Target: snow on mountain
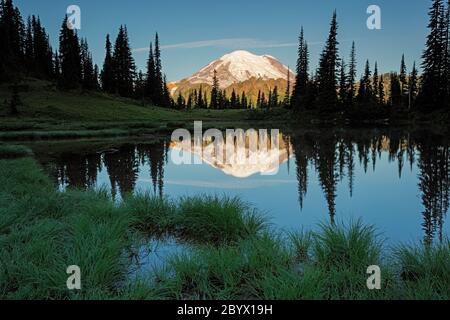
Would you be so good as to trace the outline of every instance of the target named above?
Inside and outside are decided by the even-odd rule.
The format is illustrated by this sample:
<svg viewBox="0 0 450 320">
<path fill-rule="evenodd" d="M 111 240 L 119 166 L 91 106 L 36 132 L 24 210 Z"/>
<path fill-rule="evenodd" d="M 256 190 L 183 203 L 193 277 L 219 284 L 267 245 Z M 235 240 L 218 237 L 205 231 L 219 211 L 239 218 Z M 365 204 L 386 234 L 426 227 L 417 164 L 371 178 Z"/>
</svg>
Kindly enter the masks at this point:
<svg viewBox="0 0 450 320">
<path fill-rule="evenodd" d="M 233 84 L 243 82 L 253 78 L 263 80 L 277 79 L 287 80 L 288 67 L 279 62 L 277 59 L 269 55 L 265 55 L 259 56 L 243 50 L 239 50 L 225 55 L 219 59 L 212 62 L 190 77 L 174 83 L 171 86 L 176 89 L 178 83 L 188 83 L 192 85 L 199 84 L 207 84 L 212 85 L 213 81 L 214 70 L 217 70 L 217 75 L 221 88 L 226 88 Z M 291 71 L 291 80 L 295 77 Z"/>
</svg>

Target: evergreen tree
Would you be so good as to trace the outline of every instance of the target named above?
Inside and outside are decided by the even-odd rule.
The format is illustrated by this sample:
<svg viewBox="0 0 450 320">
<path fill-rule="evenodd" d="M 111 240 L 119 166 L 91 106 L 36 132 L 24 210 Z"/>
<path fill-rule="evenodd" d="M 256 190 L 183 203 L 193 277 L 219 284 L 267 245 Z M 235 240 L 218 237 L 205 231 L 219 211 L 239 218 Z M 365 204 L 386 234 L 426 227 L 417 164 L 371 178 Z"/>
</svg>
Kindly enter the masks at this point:
<svg viewBox="0 0 450 320">
<path fill-rule="evenodd" d="M 236 93 L 236 102 L 235 109 L 240 109 L 241 107 L 241 99 L 239 93 Z"/>
<path fill-rule="evenodd" d="M 203 100 L 204 106 L 205 109 L 206 107 L 207 109 L 208 105 L 207 93 L 205 89 L 204 94 Z"/>
<path fill-rule="evenodd" d="M 128 97 L 132 97 L 134 92 L 135 65 L 130 46 L 129 42 L 128 33 L 126 27 L 120 25 L 119 31 L 114 48 L 113 61 L 113 65 L 115 84 L 115 92 L 121 96 Z"/>
<path fill-rule="evenodd" d="M 164 74 L 163 79 L 163 102 L 161 106 L 166 107 L 171 107 L 173 104 L 172 98 L 171 98 L 167 83 L 166 77 Z"/>
<path fill-rule="evenodd" d="M 378 68 L 378 64 L 376 60 L 375 65 L 373 77 L 373 94 L 374 98 L 378 101 L 379 95 L 379 79 Z"/>
<path fill-rule="evenodd" d="M 154 91 L 155 89 L 154 102 L 155 104 L 161 106 L 164 104 L 164 92 L 163 75 L 162 70 L 161 53 L 158 33 L 156 33 L 155 38 L 154 62 L 155 66 L 155 86 Z"/>
<path fill-rule="evenodd" d="M 409 83 L 408 85 L 409 93 L 408 92 L 409 100 L 408 104 L 410 110 L 411 109 L 415 102 L 418 92 L 418 71 L 416 67 L 416 63 L 414 61 L 413 67 L 411 73 L 409 77 Z"/>
<path fill-rule="evenodd" d="M 276 85 L 271 93 L 269 104 L 270 108 L 274 108 L 278 107 L 279 101 L 278 87 Z"/>
<path fill-rule="evenodd" d="M 219 97 L 220 89 L 219 82 L 217 76 L 217 72 L 218 71 L 214 70 L 213 79 L 213 83 L 211 93 L 211 102 L 210 107 L 213 109 L 218 109 L 219 107 Z"/>
<path fill-rule="evenodd" d="M 157 98 L 156 97 L 156 89 L 157 85 L 156 74 L 156 69 L 154 56 L 153 45 L 154 44 L 150 43 L 149 52 L 149 56 L 147 62 L 146 88 L 146 97 L 148 97 L 151 102 L 156 103 Z"/>
<path fill-rule="evenodd" d="M 400 106 L 402 102 L 402 99 L 401 84 L 399 75 L 396 73 L 391 73 L 390 80 L 390 90 L 391 104 L 393 107 Z"/>
<path fill-rule="evenodd" d="M 63 88 L 70 89 L 78 88 L 80 86 L 82 78 L 82 71 L 81 52 L 78 37 L 74 30 L 68 28 L 68 18 L 66 15 L 62 24 L 59 40 L 60 44 L 59 46 L 60 54 L 61 73 L 59 85 Z"/>
<path fill-rule="evenodd" d="M 16 8 L 11 0 L 1 0 L 0 5 L 0 81 L 16 78 L 23 71 L 24 53 L 25 25 L 24 25 L 20 12 L 17 7 Z"/>
<path fill-rule="evenodd" d="M 53 58 L 54 63 L 53 78 L 58 82 L 59 82 L 61 73 L 61 69 L 60 62 L 59 54 L 60 53 L 56 52 L 54 54 L 54 60 Z"/>
<path fill-rule="evenodd" d="M 430 19 L 428 27 L 430 32 L 427 38 L 426 48 L 422 57 L 423 60 L 422 65 L 423 70 L 421 90 L 419 99 L 422 109 L 425 110 L 431 111 L 441 107 L 445 100 L 445 86 L 448 80 L 444 78 L 444 69 L 445 43 L 445 36 L 443 30 L 443 21 L 444 9 L 443 0 L 434 0 L 429 11 L 429 15 Z"/>
<path fill-rule="evenodd" d="M 378 103 L 383 106 L 385 102 L 385 97 L 384 82 L 383 75 L 381 75 L 380 78 L 379 82 L 378 97 Z"/>
<path fill-rule="evenodd" d="M 261 90 L 258 90 L 257 100 L 256 105 L 257 108 L 261 108 L 262 103 L 261 102 Z"/>
<path fill-rule="evenodd" d="M 358 94 L 358 101 L 361 103 L 368 103 L 372 101 L 374 96 L 373 95 L 372 78 L 369 61 L 367 60 L 366 62 L 365 71 L 362 79 L 361 80 L 360 86 Z"/>
<path fill-rule="evenodd" d="M 183 96 L 180 91 L 180 94 L 179 92 L 178 96 L 176 104 L 177 109 L 182 109 L 186 108 L 185 100 Z"/>
<path fill-rule="evenodd" d="M 350 106 L 354 105 L 355 98 L 356 94 L 356 74 L 357 70 L 356 59 L 356 53 L 355 44 L 353 41 L 350 57 L 349 73 L 348 78 L 349 85 L 348 98 L 348 103 Z"/>
<path fill-rule="evenodd" d="M 33 16 L 31 24 L 32 25 L 33 53 L 32 57 L 34 66 L 31 71 L 34 71 L 34 75 L 39 78 L 50 79 L 53 77 L 53 53 L 49 42 L 49 38 L 46 32 L 45 28 L 42 27 L 40 19 Z"/>
<path fill-rule="evenodd" d="M 34 56 L 34 49 L 33 32 L 32 21 L 31 17 L 28 17 L 27 22 L 26 31 L 24 55 L 25 61 L 25 66 L 28 74 L 31 74 L 34 70 L 35 65 Z"/>
<path fill-rule="evenodd" d="M 144 105 L 145 101 L 145 86 L 146 84 L 145 77 L 142 71 L 139 71 L 136 78 L 135 85 L 134 95 L 135 99 L 140 100 L 141 100 L 143 105 Z"/>
<path fill-rule="evenodd" d="M 244 90 L 241 97 L 241 108 L 243 109 L 247 109 L 248 107 L 248 101 Z"/>
<path fill-rule="evenodd" d="M 304 31 L 302 26 L 301 31 L 299 38 L 298 56 L 297 63 L 297 72 L 295 85 L 293 90 L 292 99 L 292 104 L 295 110 L 300 111 L 305 108 L 304 102 L 303 100 L 307 93 L 306 90 L 309 77 L 309 55 L 307 42 L 304 38 Z"/>
<path fill-rule="evenodd" d="M 265 94 L 263 91 L 261 95 L 260 107 L 261 109 L 265 109 L 267 106 L 266 97 L 265 99 Z"/>
<path fill-rule="evenodd" d="M 337 72 L 336 72 L 338 65 L 338 49 L 337 32 L 338 28 L 336 11 L 335 11 L 332 18 L 329 35 L 324 49 L 321 55 L 319 64 L 318 75 L 318 88 L 319 92 L 318 99 L 318 105 L 320 110 L 324 111 L 329 110 L 334 111 L 337 107 Z"/>
<path fill-rule="evenodd" d="M 189 110 L 191 110 L 193 107 L 193 100 L 194 102 L 193 92 L 190 92 L 188 96 L 188 99 L 186 104 L 186 108 Z"/>
<path fill-rule="evenodd" d="M 231 108 L 236 108 L 238 104 L 238 100 L 235 90 L 233 89 L 231 94 L 230 105 L 231 103 Z"/>
<path fill-rule="evenodd" d="M 203 97 L 202 86 L 200 86 L 197 96 L 197 103 L 196 103 L 198 108 L 203 108 L 205 107 Z"/>
<path fill-rule="evenodd" d="M 220 109 L 224 109 L 227 108 L 228 103 L 227 98 L 226 90 L 222 90 L 224 91 L 221 91 L 220 96 L 220 103 L 219 107 Z"/>
<path fill-rule="evenodd" d="M 403 54 L 402 57 L 399 76 L 399 77 L 401 88 L 401 93 L 403 105 L 408 105 L 408 92 L 409 94 L 408 86 L 407 71 L 406 67 L 405 58 Z"/>
<path fill-rule="evenodd" d="M 291 91 L 290 73 L 290 69 L 288 66 L 287 77 L 287 85 L 285 94 L 283 102 L 283 106 L 286 108 L 290 108 L 291 104 Z"/>
<path fill-rule="evenodd" d="M 348 94 L 348 80 L 346 72 L 346 65 L 344 60 L 342 60 L 341 63 L 340 77 L 339 88 L 339 101 L 343 108 L 344 107 L 347 100 Z"/>
<path fill-rule="evenodd" d="M 86 39 L 81 39 L 80 46 L 81 51 L 82 73 L 82 88 L 86 90 L 95 90 L 97 81 L 95 78 L 95 72 L 92 58 L 91 54 L 89 50 L 88 44 Z"/>
<path fill-rule="evenodd" d="M 100 88 L 99 79 L 100 77 L 100 73 L 99 68 L 97 64 L 95 64 L 94 67 L 94 74 L 93 85 L 94 85 L 93 89 L 95 90 L 99 90 Z"/>
<path fill-rule="evenodd" d="M 114 93 L 116 87 L 115 83 L 114 64 L 112 53 L 112 46 L 109 33 L 106 37 L 105 51 L 106 51 L 103 67 L 101 74 L 101 82 L 103 91 L 110 93 Z"/>
</svg>

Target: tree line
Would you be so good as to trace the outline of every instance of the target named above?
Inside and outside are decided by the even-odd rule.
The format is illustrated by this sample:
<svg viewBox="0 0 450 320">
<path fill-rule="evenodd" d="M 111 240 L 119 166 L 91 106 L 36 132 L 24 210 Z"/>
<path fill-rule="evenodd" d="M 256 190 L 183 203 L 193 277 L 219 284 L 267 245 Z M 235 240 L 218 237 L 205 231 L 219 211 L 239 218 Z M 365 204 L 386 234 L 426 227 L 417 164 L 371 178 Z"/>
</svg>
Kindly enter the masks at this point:
<svg viewBox="0 0 450 320">
<path fill-rule="evenodd" d="M 126 25 L 120 27 L 113 47 L 109 34 L 106 36 L 105 57 L 102 70 L 93 63 L 92 55 L 89 50 L 87 39 L 80 38 L 77 32 L 69 26 L 68 16 L 64 16 L 59 35 L 59 50 L 54 50 L 51 46 L 48 33 L 37 16 L 30 16 L 25 24 L 19 9 L 14 5 L 12 0 L 0 0 L 0 82 L 7 82 L 17 83 L 24 77 L 32 77 L 56 82 L 60 89 L 69 90 L 73 89 L 92 90 L 99 90 L 124 97 L 140 99 L 159 106 L 168 106 L 172 104 L 165 77 L 162 70 L 161 53 L 158 34 L 156 34 L 154 45 L 150 43 L 150 55 L 148 60 L 146 73 L 137 72 L 131 48 Z"/>
<path fill-rule="evenodd" d="M 180 91 L 177 96 L 177 97 L 173 102 L 173 106 L 178 109 L 210 108 L 211 109 L 269 109 L 281 106 L 284 102 L 280 101 L 280 97 L 277 86 L 269 90 L 267 98 L 263 91 L 259 90 L 256 101 L 252 101 L 244 89 L 240 94 L 233 88 L 229 96 L 226 90 L 221 89 L 216 70 L 214 70 L 212 87 L 209 91 L 201 86 L 197 89 L 190 90 L 186 98 Z"/>
<path fill-rule="evenodd" d="M 446 4 L 441 0 L 433 0 L 429 14 L 430 20 L 428 27 L 430 31 L 422 58 L 422 66 L 423 72 L 420 77 L 415 61 L 409 73 L 407 69 L 404 54 L 401 58 L 399 71 L 386 74 L 379 74 L 379 65 L 376 61 L 372 70 L 370 61 L 365 61 L 364 72 L 358 82 L 357 75 L 357 67 L 356 50 L 354 41 L 347 62 L 345 58 L 340 55 L 339 51 L 337 15 L 334 11 L 330 26 L 330 31 L 324 48 L 319 60 L 319 65 L 314 74 L 310 73 L 310 59 L 307 41 L 302 27 L 299 38 L 296 82 L 289 102 L 289 107 L 298 112 L 313 111 L 320 114 L 341 113 L 353 116 L 367 116 L 395 111 L 416 111 L 429 112 L 442 109 L 450 110 L 450 35 L 449 31 L 450 23 L 450 1 Z"/>
</svg>

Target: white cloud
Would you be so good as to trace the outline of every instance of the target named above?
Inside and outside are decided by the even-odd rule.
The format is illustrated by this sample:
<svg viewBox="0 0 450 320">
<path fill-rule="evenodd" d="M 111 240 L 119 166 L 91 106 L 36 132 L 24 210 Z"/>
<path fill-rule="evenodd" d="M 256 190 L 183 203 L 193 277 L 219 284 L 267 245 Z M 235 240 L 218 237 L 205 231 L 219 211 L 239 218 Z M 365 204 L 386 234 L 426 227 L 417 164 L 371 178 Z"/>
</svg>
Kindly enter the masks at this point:
<svg viewBox="0 0 450 320">
<path fill-rule="evenodd" d="M 180 43 L 161 46 L 161 49 L 187 49 L 202 48 L 211 47 L 233 49 L 243 49 L 266 48 L 296 47 L 299 44 L 295 43 L 281 43 L 272 41 L 268 41 L 251 38 L 229 38 L 223 39 L 208 40 L 189 42 Z M 138 48 L 133 50 L 133 52 L 148 52 L 149 48 L 145 47 L 146 48 Z"/>
</svg>

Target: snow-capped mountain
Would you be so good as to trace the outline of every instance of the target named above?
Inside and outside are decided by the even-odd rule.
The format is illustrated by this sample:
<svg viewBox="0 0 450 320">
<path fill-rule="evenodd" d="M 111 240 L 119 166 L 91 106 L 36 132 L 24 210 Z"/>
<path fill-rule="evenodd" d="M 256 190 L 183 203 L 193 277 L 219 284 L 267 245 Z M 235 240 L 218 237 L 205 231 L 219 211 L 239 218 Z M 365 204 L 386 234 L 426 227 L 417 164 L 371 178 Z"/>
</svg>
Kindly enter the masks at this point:
<svg viewBox="0 0 450 320">
<path fill-rule="evenodd" d="M 216 70 L 221 89 L 230 89 L 235 87 L 236 90 L 241 87 L 252 87 L 248 90 L 255 91 L 255 86 L 264 91 L 268 88 L 272 87 L 276 85 L 281 89 L 286 86 L 289 71 L 291 81 L 293 81 L 295 76 L 288 68 L 271 55 L 256 55 L 244 50 L 239 50 L 225 55 L 217 60 L 213 61 L 196 73 L 185 79 L 170 83 L 170 87 L 172 94 L 180 93 L 185 94 L 188 90 L 199 87 L 201 85 L 206 88 L 212 85 L 213 81 L 214 70 Z"/>
</svg>

